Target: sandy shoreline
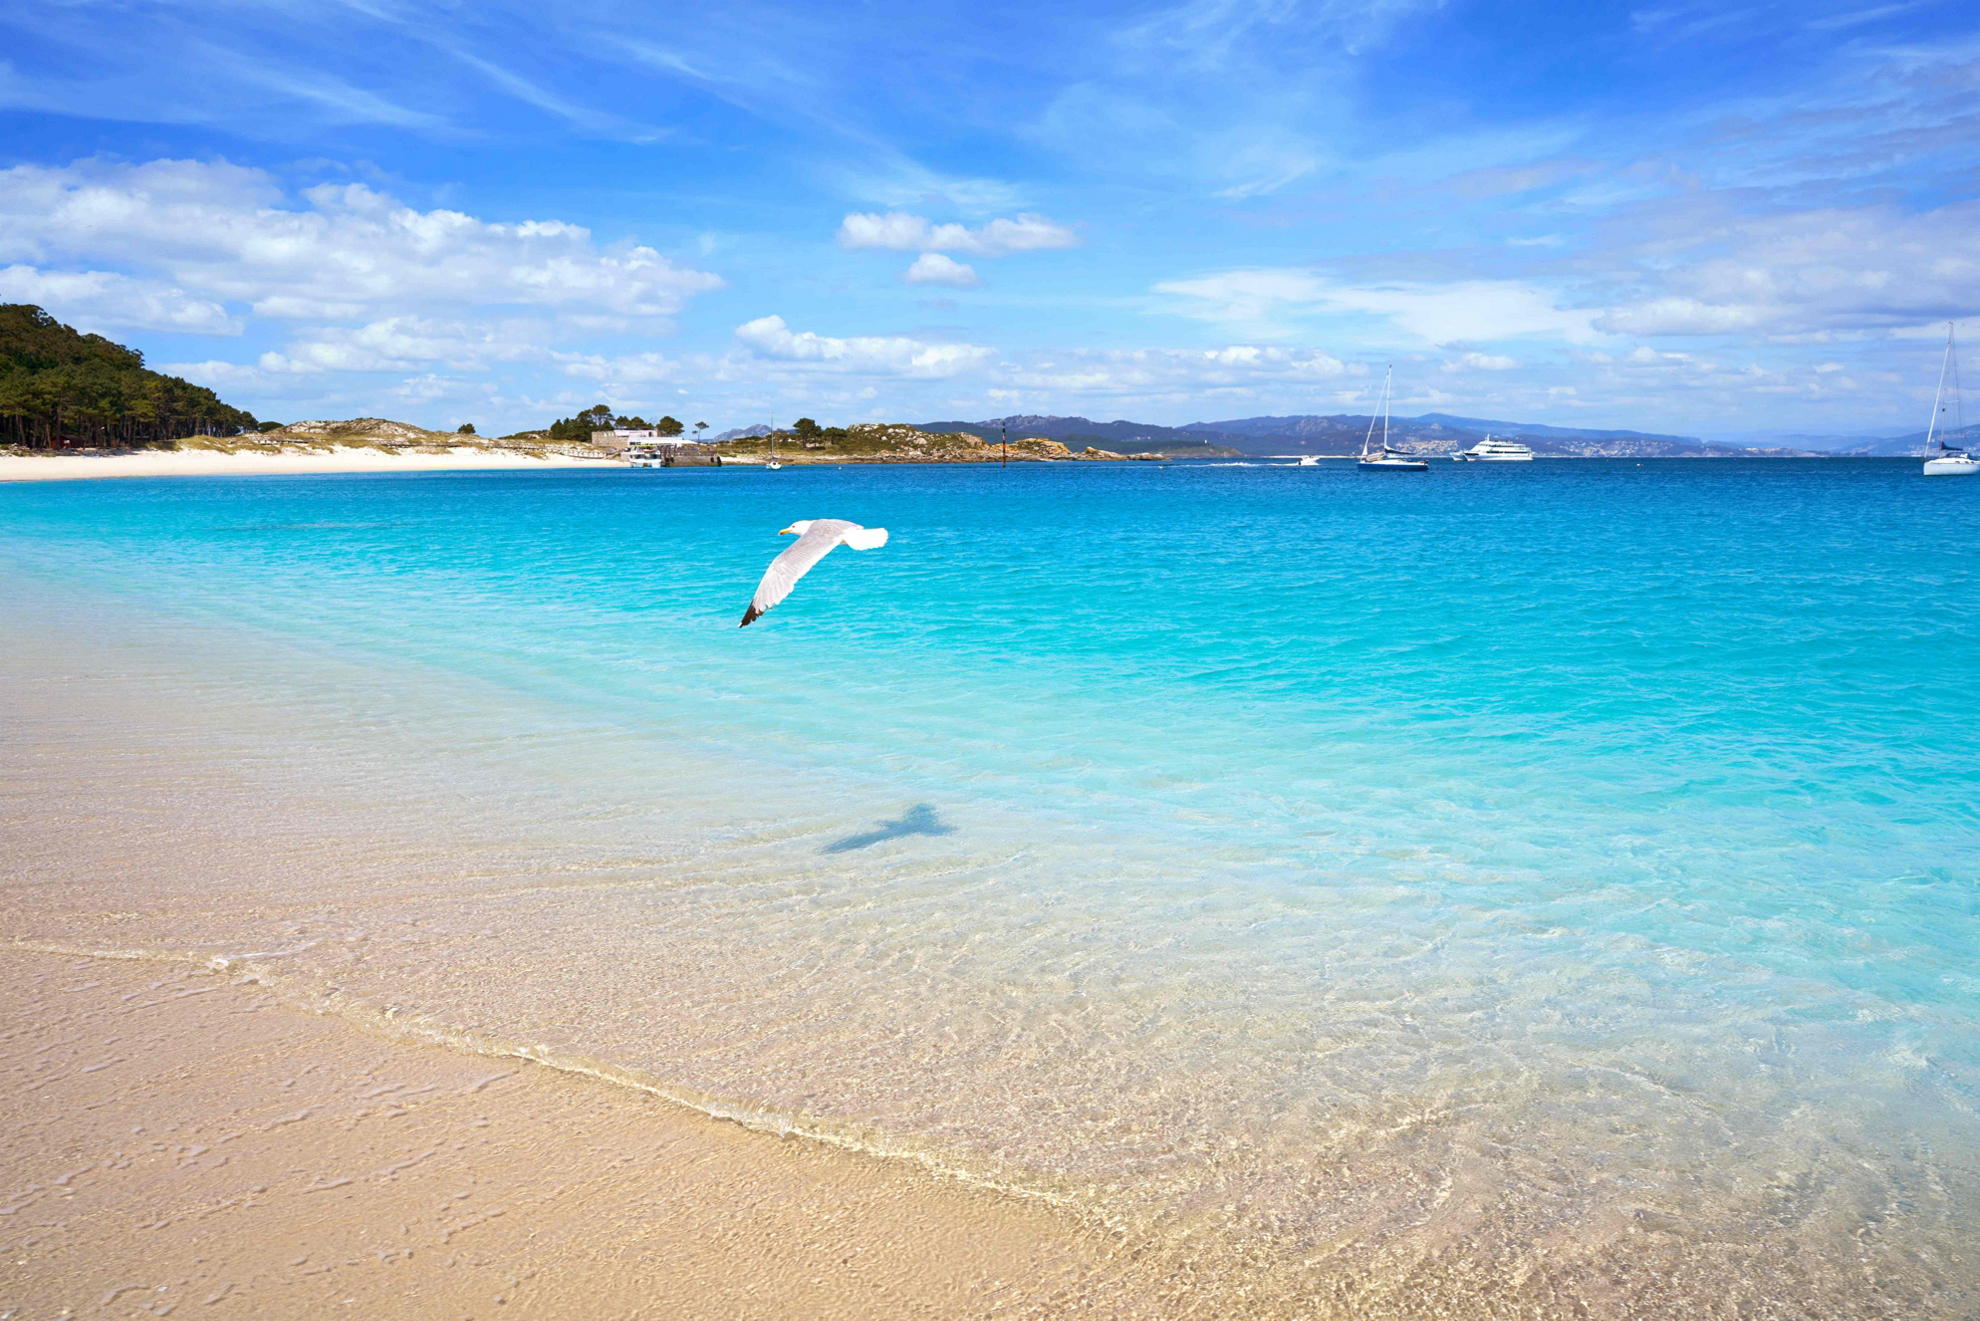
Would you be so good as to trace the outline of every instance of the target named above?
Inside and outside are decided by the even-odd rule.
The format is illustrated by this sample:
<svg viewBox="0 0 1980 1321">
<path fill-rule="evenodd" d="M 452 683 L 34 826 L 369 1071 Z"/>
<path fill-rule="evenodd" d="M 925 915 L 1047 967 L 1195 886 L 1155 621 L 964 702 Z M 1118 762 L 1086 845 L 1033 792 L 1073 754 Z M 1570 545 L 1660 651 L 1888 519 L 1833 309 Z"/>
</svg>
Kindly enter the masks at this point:
<svg viewBox="0 0 1980 1321">
<path fill-rule="evenodd" d="M 449 832 L 433 833 L 425 862 L 395 849 L 385 869 L 364 880 L 362 858 L 400 812 L 370 802 L 356 831 L 335 781 L 263 780 L 224 706 L 194 723 L 154 692 L 166 676 L 123 648 L 138 704 L 69 678 L 77 641 L 45 617 L 14 616 L 24 625 L 0 707 L 0 1056 L 9 1103 L 0 1109 L 0 1317 L 466 1317 L 845 1318 L 1148 1315 L 1120 1245 L 1051 1206 L 932 1176 L 922 1165 L 743 1127 L 607 1080 L 400 1033 L 374 1014 L 325 1012 L 309 978 L 285 986 L 242 964 L 212 968 L 213 936 L 233 950 L 279 950 L 287 914 L 319 904 L 310 879 L 332 871 L 361 886 L 420 887 L 426 866 L 457 867 Z M 255 800 L 283 804 L 271 818 L 240 815 Z M 415 795 L 409 819 L 424 819 L 431 800 Z M 187 922 L 187 897 L 207 916 Z"/>
<path fill-rule="evenodd" d="M 533 470 L 553 468 L 623 468 L 618 460 L 575 458 L 553 452 L 538 458 L 522 451 L 493 451 L 477 447 L 453 447 L 444 452 L 392 451 L 369 447 L 330 447 L 323 449 L 288 449 L 278 452 L 243 450 L 232 452 L 202 449 L 164 450 L 108 454 L 0 455 L 0 482 L 205 476 L 284 475 L 482 470 Z"/>
<path fill-rule="evenodd" d="M 887 1162 L 726 1124 L 598 1080 L 572 1077 L 519 1059 L 495 1059 L 375 1035 L 347 1021 L 286 1007 L 265 987 L 194 965 L 12 948 L 0 949 L 0 990 L 10 1007 L 0 1049 L 10 1080 L 1 1243 L 11 1267 L 0 1279 L 0 1313 L 20 1317 L 164 1315 L 180 1306 L 201 1316 L 926 1317 L 1052 1314 L 1052 1300 L 1106 1270 L 1107 1245 L 1044 1208 L 941 1182 Z"/>
</svg>

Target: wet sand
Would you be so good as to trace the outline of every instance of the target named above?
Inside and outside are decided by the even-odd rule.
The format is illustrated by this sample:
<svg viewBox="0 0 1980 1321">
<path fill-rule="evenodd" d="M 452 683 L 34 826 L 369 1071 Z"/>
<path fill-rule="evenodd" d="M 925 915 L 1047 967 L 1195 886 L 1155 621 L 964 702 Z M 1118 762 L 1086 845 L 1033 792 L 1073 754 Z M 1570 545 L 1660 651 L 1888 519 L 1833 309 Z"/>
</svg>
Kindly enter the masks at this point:
<svg viewBox="0 0 1980 1321">
<path fill-rule="evenodd" d="M 376 1036 L 345 1020 L 287 1008 L 262 987 L 189 964 L 78 956 L 18 948 L 0 949 L 7 1135 L 0 1207 L 0 1316 L 261 1317 L 944 1317 L 1061 1314 L 1053 1299 L 1085 1294 L 1107 1268 L 1108 1244 L 1046 1208 L 936 1181 L 888 1162 L 726 1124 L 598 1080 Z"/>
</svg>

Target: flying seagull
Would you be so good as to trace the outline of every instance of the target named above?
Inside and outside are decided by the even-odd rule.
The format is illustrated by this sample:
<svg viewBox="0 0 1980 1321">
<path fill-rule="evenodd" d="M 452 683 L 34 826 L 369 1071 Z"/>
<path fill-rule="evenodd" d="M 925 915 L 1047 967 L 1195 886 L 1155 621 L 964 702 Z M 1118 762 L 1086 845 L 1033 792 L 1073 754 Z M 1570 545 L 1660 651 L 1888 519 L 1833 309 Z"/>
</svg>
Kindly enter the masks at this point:
<svg viewBox="0 0 1980 1321">
<path fill-rule="evenodd" d="M 779 535 L 795 535 L 799 539 L 773 560 L 763 577 L 739 626 L 748 626 L 786 597 L 800 578 L 834 548 L 843 544 L 858 550 L 876 549 L 886 544 L 889 535 L 884 528 L 866 528 L 844 519 L 799 520 L 780 531 Z"/>
</svg>

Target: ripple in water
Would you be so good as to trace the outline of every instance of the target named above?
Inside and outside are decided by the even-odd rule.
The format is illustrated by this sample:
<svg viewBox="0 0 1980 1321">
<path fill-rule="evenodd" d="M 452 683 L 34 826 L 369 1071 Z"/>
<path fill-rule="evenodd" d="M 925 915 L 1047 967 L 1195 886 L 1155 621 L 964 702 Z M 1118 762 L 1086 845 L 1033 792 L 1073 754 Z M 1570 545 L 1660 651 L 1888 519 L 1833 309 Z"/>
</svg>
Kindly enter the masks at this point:
<svg viewBox="0 0 1980 1321">
<path fill-rule="evenodd" d="M 10 616 L 38 621 L 13 667 L 14 741 L 113 754 L 129 799 L 196 800 L 200 825 L 114 844 L 127 824 L 36 864 L 118 904 L 16 899 L 23 935 L 240 956 L 295 999 L 601 1072 L 699 1105 L 1053 1199 L 1121 1229 L 1189 1313 L 1945 1315 L 1975 1306 L 1976 897 L 1975 742 L 1957 680 L 1973 654 L 1972 500 L 1897 463 L 1458 464 L 1407 485 L 1332 468 L 880 469 L 303 479 L 2 489 Z M 732 626 L 783 524 L 824 515 L 890 528 L 885 551 L 827 562 L 759 629 Z M 102 619 L 120 620 L 93 722 L 47 716 L 66 700 L 48 678 Z M 66 791 L 86 797 L 104 766 L 77 759 Z"/>
</svg>

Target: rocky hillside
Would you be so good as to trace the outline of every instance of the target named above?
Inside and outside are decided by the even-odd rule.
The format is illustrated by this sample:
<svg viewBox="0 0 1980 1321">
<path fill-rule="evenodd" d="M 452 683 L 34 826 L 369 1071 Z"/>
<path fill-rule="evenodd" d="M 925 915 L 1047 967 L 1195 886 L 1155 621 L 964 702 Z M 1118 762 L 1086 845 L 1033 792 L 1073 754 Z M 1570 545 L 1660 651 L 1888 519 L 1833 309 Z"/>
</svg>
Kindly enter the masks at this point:
<svg viewBox="0 0 1980 1321">
<path fill-rule="evenodd" d="M 603 457 L 597 449 L 548 442 L 541 431 L 497 439 L 486 436 L 462 436 L 457 432 L 434 432 L 407 422 L 393 422 L 388 418 L 346 418 L 341 422 L 295 422 L 263 432 L 247 432 L 226 438 L 195 438 L 178 442 L 178 448 L 235 451 L 246 450 L 386 450 L 416 454 L 437 454 L 446 450 L 478 450 L 532 454 L 566 454 L 573 457 Z"/>
<path fill-rule="evenodd" d="M 1092 447 L 1129 451 L 1149 452 L 1172 458 L 1241 457 L 1242 451 L 1218 437 L 1184 429 L 1120 420 L 1102 423 L 1080 416 L 1014 415 L 977 422 L 938 422 L 922 424 L 922 430 L 972 434 L 988 442 L 996 442 L 1001 433 L 1054 439 L 1077 451 Z"/>
<path fill-rule="evenodd" d="M 775 439 L 778 460 L 789 463 L 995 463 L 1004 461 L 1003 448 L 967 431 L 940 432 L 901 424 L 866 424 L 843 428 L 828 428 L 816 436 L 800 437 L 788 432 L 778 432 Z M 1160 461 L 1164 456 L 1153 452 L 1123 453 L 1088 445 L 1077 449 L 1048 437 L 1030 436 L 1009 440 L 1010 462 L 1103 461 Z M 766 435 L 737 435 L 711 447 L 726 458 L 766 458 L 771 444 Z"/>
</svg>

